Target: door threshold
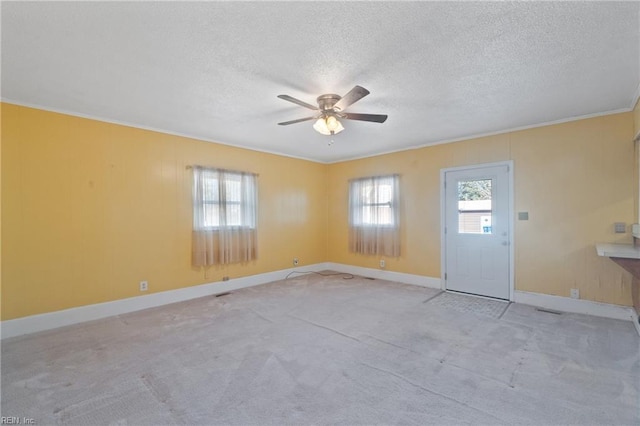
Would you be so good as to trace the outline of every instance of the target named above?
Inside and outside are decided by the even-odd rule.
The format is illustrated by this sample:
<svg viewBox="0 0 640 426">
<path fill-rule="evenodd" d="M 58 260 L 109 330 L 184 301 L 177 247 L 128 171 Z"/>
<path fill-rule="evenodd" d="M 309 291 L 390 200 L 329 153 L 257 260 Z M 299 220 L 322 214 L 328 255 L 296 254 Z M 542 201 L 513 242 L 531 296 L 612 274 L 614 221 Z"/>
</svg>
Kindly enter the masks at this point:
<svg viewBox="0 0 640 426">
<path fill-rule="evenodd" d="M 483 299 L 497 301 L 505 302 L 510 303 L 509 299 L 505 299 L 496 297 L 489 296 L 470 293 L 460 291 L 452 290 L 445 289 L 445 292 L 455 294 L 457 294 L 469 296 Z"/>
</svg>

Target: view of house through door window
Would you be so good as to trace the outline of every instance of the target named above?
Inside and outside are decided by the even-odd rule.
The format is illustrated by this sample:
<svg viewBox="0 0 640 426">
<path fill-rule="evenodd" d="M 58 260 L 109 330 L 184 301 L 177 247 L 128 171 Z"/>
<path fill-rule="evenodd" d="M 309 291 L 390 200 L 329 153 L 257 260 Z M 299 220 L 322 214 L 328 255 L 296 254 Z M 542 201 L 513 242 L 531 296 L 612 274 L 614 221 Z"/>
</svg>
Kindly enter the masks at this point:
<svg viewBox="0 0 640 426">
<path fill-rule="evenodd" d="M 458 182 L 458 233 L 483 234 L 492 234 L 492 179 L 480 179 L 478 180 L 464 180 Z"/>
</svg>

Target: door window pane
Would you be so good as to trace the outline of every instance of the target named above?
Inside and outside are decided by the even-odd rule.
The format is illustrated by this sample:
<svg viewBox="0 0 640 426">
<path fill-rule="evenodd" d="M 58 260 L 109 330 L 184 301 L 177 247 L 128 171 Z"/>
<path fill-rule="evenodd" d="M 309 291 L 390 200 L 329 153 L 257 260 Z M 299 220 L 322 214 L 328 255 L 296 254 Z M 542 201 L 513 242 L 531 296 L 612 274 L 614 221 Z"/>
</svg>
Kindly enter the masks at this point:
<svg viewBox="0 0 640 426">
<path fill-rule="evenodd" d="M 492 179 L 481 179 L 479 180 L 472 180 L 458 181 L 458 232 L 465 234 L 492 234 Z"/>
</svg>

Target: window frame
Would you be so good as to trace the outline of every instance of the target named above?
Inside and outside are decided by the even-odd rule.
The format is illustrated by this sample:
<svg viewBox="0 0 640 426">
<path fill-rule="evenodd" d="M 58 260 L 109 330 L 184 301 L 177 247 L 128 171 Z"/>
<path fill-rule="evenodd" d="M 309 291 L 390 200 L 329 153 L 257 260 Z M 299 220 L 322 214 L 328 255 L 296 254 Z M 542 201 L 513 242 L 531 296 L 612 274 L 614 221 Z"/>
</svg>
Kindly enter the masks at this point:
<svg viewBox="0 0 640 426">
<path fill-rule="evenodd" d="M 489 225 L 487 233 L 482 225 L 482 216 L 489 216 L 492 224 L 494 223 L 494 192 L 495 178 L 490 175 L 485 177 L 477 177 L 461 180 L 457 180 L 458 207 L 457 208 L 457 228 L 456 232 L 461 235 L 480 235 L 489 236 L 493 235 L 493 225 Z M 477 191 L 488 191 L 488 194 L 480 194 L 476 193 L 476 196 L 469 197 L 468 195 L 463 198 L 461 191 L 461 185 L 482 181 L 489 182 L 484 187 Z M 477 231 L 469 229 L 469 223 L 476 221 L 470 217 L 475 214 L 476 215 L 479 227 Z M 470 208 L 466 205 L 472 203 L 481 201 L 488 202 L 488 207 L 480 205 Z M 462 203 L 465 208 L 460 208 Z"/>
<path fill-rule="evenodd" d="M 250 176 L 257 177 L 257 175 L 247 172 L 216 168 L 200 167 L 200 173 L 206 173 L 201 176 L 203 186 L 206 181 L 215 181 L 214 187 L 220 188 L 220 181 L 226 187 L 229 181 L 237 179 L 240 183 L 240 200 L 229 200 L 228 197 L 222 202 L 219 190 L 217 199 L 213 199 L 207 200 L 205 196 L 201 201 L 197 199 L 194 191 L 194 230 L 207 231 L 213 232 L 230 229 L 249 230 L 255 230 L 257 227 L 257 180 L 246 181 L 254 186 L 250 189 L 254 192 L 253 202 L 249 203 L 243 203 L 243 186 L 245 177 Z M 207 226 L 202 223 L 198 223 L 196 209 L 201 209 L 201 216 L 204 222 L 206 219 L 206 210 L 207 206 L 215 208 L 217 205 L 217 218 L 219 223 L 222 214 L 220 209 L 224 210 L 228 221 L 228 206 L 239 206 L 239 220 L 240 224 L 214 225 Z M 243 210 L 247 208 L 253 209 L 252 219 L 252 223 L 242 223 L 244 218 Z M 199 185 L 196 181 L 198 178 L 194 173 L 194 185 Z"/>
<path fill-rule="evenodd" d="M 368 184 L 364 181 L 370 181 L 371 189 L 377 191 L 384 185 L 390 187 L 389 201 L 383 202 L 369 202 L 365 201 L 366 196 L 360 197 L 363 201 L 354 206 L 350 201 L 349 210 L 349 218 L 350 226 L 354 227 L 369 228 L 395 228 L 399 226 L 398 197 L 400 196 L 396 192 L 399 186 L 398 180 L 400 175 L 394 174 L 393 175 L 373 176 L 349 180 L 349 198 L 352 199 L 354 188 L 358 185 L 360 190 L 365 191 L 364 185 Z M 372 222 L 374 221 L 365 222 L 363 218 L 370 217 L 379 216 L 374 213 L 376 209 L 383 206 L 388 206 L 389 210 L 390 223 Z M 385 185 L 380 181 L 391 179 L 389 185 Z M 358 213 L 355 209 L 359 209 L 359 216 Z M 374 198 L 380 198 L 379 196 Z"/>
</svg>

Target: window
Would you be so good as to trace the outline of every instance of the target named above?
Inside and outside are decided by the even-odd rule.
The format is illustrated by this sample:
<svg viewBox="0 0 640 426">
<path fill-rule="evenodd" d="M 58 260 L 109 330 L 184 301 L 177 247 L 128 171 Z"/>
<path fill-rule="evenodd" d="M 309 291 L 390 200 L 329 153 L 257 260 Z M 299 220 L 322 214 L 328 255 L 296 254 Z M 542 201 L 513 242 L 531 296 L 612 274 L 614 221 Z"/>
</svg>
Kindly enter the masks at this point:
<svg viewBox="0 0 640 426">
<path fill-rule="evenodd" d="M 458 232 L 466 234 L 492 234 L 492 179 L 479 179 L 479 180 L 458 181 Z"/>
<path fill-rule="evenodd" d="M 227 171 L 216 169 L 202 169 L 194 173 L 194 188 L 201 187 L 201 198 L 198 194 L 194 195 L 195 201 L 194 221 L 196 229 L 211 230 L 223 227 L 236 227 L 255 228 L 255 176 L 247 173 Z"/>
<path fill-rule="evenodd" d="M 256 255 L 257 178 L 255 174 L 243 172 L 193 166 L 193 219 L 192 264 L 198 266 L 244 262 L 255 259 Z"/>
<path fill-rule="evenodd" d="M 382 254 L 390 256 L 398 256 L 400 248 L 399 243 L 399 217 L 398 213 L 399 207 L 399 175 L 390 175 L 388 176 L 370 177 L 351 180 L 349 190 L 349 207 L 350 249 L 355 252 L 366 254 Z"/>
<path fill-rule="evenodd" d="M 355 180 L 351 182 L 351 189 L 354 199 L 354 208 L 352 211 L 352 224 L 362 226 L 393 226 L 396 220 L 394 205 L 394 177 L 386 178 L 371 178 Z"/>
</svg>

